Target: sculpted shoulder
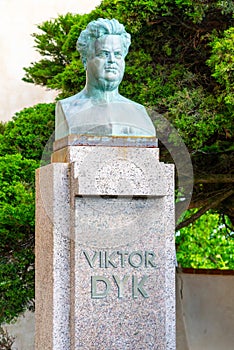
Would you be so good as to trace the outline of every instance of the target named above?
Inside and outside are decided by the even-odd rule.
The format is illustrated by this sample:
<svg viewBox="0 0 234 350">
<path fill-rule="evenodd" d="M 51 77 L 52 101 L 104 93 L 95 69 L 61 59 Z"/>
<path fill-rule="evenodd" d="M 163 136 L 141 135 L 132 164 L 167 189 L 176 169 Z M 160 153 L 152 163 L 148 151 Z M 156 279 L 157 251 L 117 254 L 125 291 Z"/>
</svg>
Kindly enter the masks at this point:
<svg viewBox="0 0 234 350">
<path fill-rule="evenodd" d="M 134 106 L 135 106 L 136 109 L 142 112 L 143 110 L 146 114 L 147 113 L 145 107 L 142 105 L 138 103 L 123 96 L 119 94 L 120 98 L 120 101 L 123 102 L 131 104 Z"/>
<path fill-rule="evenodd" d="M 57 109 L 60 107 L 65 115 L 69 115 L 69 111 L 71 111 L 74 109 L 81 111 L 86 105 L 88 109 L 89 108 L 92 106 L 92 103 L 90 99 L 84 94 L 83 89 L 82 91 L 74 95 L 59 101 L 58 101 L 57 105 Z"/>
</svg>

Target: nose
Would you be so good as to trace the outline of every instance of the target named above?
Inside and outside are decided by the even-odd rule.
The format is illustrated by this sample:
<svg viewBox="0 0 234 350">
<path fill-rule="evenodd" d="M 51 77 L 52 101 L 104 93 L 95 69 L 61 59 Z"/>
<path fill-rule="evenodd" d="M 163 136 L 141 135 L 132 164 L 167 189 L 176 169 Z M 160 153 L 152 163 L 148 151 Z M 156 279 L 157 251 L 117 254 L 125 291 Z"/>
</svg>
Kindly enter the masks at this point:
<svg viewBox="0 0 234 350">
<path fill-rule="evenodd" d="M 111 63 L 115 62 L 115 57 L 114 52 L 109 52 L 108 58 L 108 62 Z"/>
</svg>

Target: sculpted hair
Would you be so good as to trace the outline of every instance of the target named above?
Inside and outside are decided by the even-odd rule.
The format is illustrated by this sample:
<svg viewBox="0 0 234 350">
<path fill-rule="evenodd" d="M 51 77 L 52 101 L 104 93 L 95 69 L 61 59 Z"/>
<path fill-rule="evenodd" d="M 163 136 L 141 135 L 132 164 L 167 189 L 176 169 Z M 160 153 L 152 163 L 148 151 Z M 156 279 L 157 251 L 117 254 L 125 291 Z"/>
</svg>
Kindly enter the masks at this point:
<svg viewBox="0 0 234 350">
<path fill-rule="evenodd" d="M 99 38 L 105 35 L 120 35 L 122 39 L 124 53 L 124 57 L 127 55 L 129 47 L 131 43 L 131 38 L 130 34 L 126 32 L 124 26 L 115 19 L 110 19 L 112 20 L 100 18 L 91 22 L 87 25 L 86 29 L 81 32 L 76 45 L 77 49 L 80 53 L 82 61 L 85 67 L 86 67 L 87 58 L 92 51 L 94 47 L 94 42 Z"/>
</svg>

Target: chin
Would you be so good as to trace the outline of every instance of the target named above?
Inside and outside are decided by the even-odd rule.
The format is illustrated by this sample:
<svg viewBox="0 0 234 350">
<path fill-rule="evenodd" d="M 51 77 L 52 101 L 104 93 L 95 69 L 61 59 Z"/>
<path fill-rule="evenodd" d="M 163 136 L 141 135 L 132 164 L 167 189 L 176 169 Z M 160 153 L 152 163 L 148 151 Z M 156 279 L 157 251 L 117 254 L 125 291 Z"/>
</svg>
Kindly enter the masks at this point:
<svg viewBox="0 0 234 350">
<path fill-rule="evenodd" d="M 120 81 L 120 76 L 114 73 L 109 73 L 104 76 L 104 80 L 112 82 L 116 81 Z"/>
<path fill-rule="evenodd" d="M 116 89 L 116 87 L 117 89 L 121 81 L 122 80 L 117 79 L 103 79 L 99 82 L 101 83 L 100 85 L 102 86 L 103 90 L 108 91 L 112 91 Z"/>
</svg>

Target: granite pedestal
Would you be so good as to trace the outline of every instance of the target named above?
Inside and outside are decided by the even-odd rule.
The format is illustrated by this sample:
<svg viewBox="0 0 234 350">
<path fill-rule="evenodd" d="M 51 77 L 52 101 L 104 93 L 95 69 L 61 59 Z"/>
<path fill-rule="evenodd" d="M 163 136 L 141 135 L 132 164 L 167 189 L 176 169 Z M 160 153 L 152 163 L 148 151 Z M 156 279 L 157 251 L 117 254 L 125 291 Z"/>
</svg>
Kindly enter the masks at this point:
<svg viewBox="0 0 234 350">
<path fill-rule="evenodd" d="M 84 349 L 107 350 L 142 349 L 175 350 L 175 256 L 174 233 L 174 181 L 173 166 L 159 162 L 159 151 L 152 140 L 101 139 L 97 140 L 79 140 L 75 143 L 68 138 L 56 143 L 51 164 L 37 170 L 36 253 L 36 350 L 73 350 Z"/>
</svg>

